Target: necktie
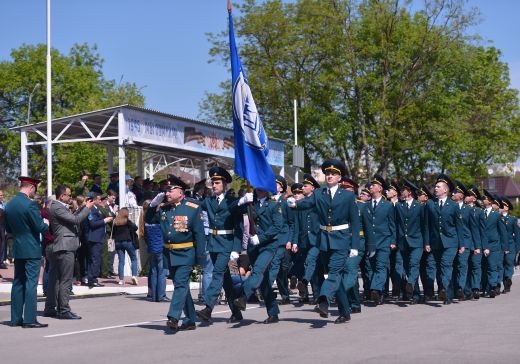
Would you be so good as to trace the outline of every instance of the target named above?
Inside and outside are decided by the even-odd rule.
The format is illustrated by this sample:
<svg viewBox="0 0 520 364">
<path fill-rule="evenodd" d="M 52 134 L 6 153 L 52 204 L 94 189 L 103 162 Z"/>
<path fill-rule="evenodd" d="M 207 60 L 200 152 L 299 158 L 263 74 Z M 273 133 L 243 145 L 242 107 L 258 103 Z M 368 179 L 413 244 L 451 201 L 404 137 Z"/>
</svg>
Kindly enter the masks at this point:
<svg viewBox="0 0 520 364">
<path fill-rule="evenodd" d="M 443 200 L 440 200 L 440 209 L 444 208 L 443 207 Z"/>
<path fill-rule="evenodd" d="M 491 210 L 486 210 L 486 215 L 485 213 L 486 220 L 488 218 L 490 211 Z"/>
<path fill-rule="evenodd" d="M 328 189 L 329 200 L 332 201 L 332 194 L 330 189 Z"/>
<path fill-rule="evenodd" d="M 218 196 L 217 198 L 218 206 L 220 204 L 222 200 L 222 196 Z"/>
<path fill-rule="evenodd" d="M 409 210 L 411 207 L 411 203 L 410 202 L 408 203 L 407 204 Z"/>
<path fill-rule="evenodd" d="M 377 202 L 375 199 L 373 202 L 373 210 L 377 209 L 376 208 Z"/>
</svg>

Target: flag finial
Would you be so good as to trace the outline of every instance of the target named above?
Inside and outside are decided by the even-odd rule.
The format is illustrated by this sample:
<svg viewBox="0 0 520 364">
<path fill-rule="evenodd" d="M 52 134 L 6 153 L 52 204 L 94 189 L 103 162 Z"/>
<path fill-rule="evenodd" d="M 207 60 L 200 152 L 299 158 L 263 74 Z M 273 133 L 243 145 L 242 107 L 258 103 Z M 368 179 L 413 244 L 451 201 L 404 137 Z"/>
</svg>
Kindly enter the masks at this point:
<svg viewBox="0 0 520 364">
<path fill-rule="evenodd" d="M 228 13 L 231 13 L 231 0 L 227 0 L 227 5 Z"/>
</svg>

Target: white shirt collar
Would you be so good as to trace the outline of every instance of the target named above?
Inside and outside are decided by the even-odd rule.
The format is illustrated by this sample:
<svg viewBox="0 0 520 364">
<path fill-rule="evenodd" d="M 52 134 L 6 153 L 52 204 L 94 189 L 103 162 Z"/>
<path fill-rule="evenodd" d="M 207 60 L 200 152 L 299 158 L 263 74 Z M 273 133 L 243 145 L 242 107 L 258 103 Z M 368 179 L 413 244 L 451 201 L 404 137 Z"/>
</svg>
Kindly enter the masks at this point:
<svg viewBox="0 0 520 364">
<path fill-rule="evenodd" d="M 438 201 L 439 205 L 442 200 L 442 204 L 445 205 L 447 200 L 447 196 L 443 198 L 440 198 Z"/>
<path fill-rule="evenodd" d="M 463 204 L 463 201 L 459 201 L 461 202 L 458 202 L 459 208 L 462 208 Z"/>
<path fill-rule="evenodd" d="M 372 201 L 375 201 L 377 206 L 377 204 L 379 204 L 382 198 L 382 196 L 380 196 L 380 197 L 376 199 L 372 199 Z M 373 205 L 373 202 L 372 203 Z"/>
</svg>

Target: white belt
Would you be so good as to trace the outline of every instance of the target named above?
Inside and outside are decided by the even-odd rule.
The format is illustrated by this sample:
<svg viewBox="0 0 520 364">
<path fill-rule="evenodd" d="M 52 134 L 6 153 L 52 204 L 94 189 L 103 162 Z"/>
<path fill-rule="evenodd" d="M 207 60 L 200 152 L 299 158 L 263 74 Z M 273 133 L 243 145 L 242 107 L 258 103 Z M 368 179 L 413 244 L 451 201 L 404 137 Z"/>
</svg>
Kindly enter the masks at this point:
<svg viewBox="0 0 520 364">
<path fill-rule="evenodd" d="M 224 230 L 210 229 L 210 233 L 213 235 L 229 235 L 234 233 L 234 230 Z"/>
<path fill-rule="evenodd" d="M 328 225 L 326 226 L 320 225 L 320 229 L 328 232 L 342 230 L 347 229 L 349 228 L 349 224 L 341 224 L 343 225 L 338 225 L 334 226 Z"/>
</svg>

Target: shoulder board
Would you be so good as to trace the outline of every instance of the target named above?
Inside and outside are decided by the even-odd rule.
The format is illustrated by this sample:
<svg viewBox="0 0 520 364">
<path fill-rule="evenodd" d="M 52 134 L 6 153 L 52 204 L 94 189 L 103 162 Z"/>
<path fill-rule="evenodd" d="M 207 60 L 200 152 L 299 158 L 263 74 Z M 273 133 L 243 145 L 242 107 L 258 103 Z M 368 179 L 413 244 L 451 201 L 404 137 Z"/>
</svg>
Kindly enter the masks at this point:
<svg viewBox="0 0 520 364">
<path fill-rule="evenodd" d="M 185 205 L 193 208 L 197 208 L 200 206 L 195 203 L 191 202 L 186 202 L 186 204 Z"/>
</svg>

